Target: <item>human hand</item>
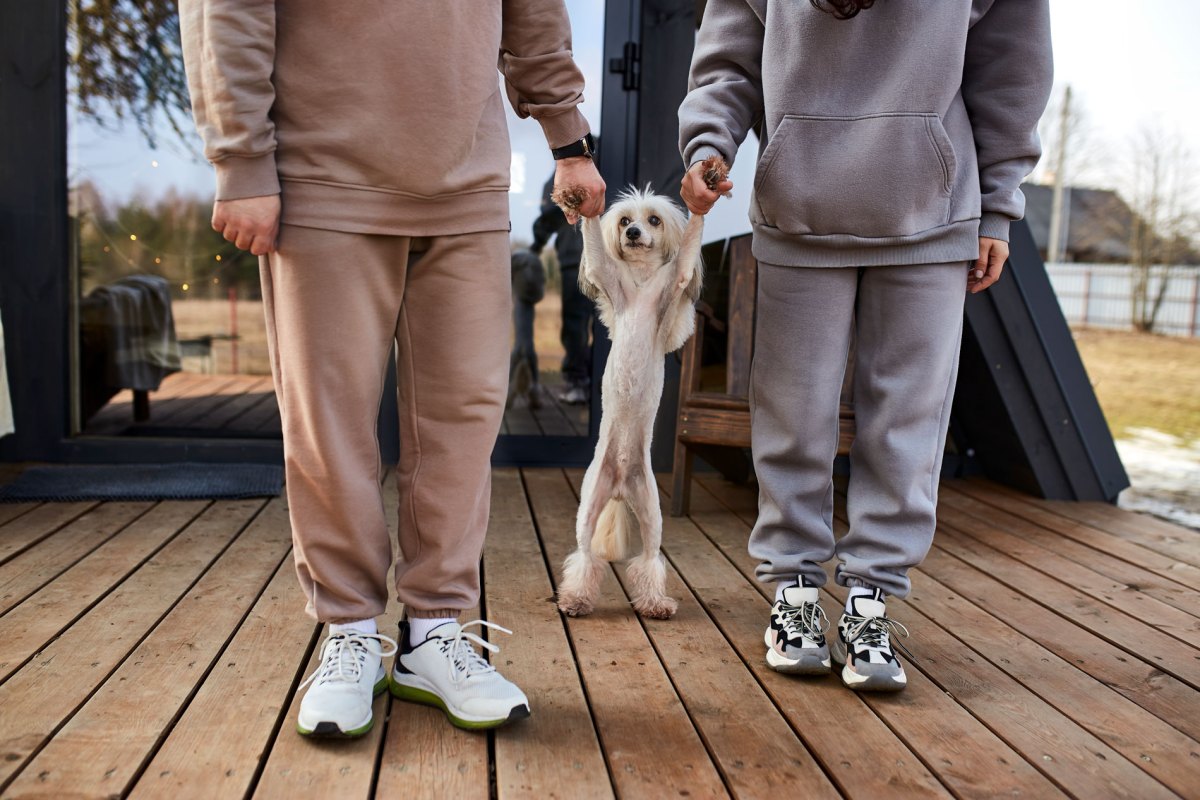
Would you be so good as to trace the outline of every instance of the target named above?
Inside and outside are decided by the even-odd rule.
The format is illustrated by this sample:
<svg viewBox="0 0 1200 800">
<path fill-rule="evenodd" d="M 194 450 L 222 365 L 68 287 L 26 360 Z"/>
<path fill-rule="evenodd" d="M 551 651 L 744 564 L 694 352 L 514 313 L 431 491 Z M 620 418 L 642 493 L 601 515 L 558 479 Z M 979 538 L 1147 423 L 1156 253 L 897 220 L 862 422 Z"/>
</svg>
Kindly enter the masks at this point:
<svg viewBox="0 0 1200 800">
<path fill-rule="evenodd" d="M 1009 255 L 1009 245 L 1006 241 L 985 237 L 979 237 L 979 258 L 969 266 L 968 285 L 968 291 L 973 294 L 986 290 L 998 280 Z"/>
<path fill-rule="evenodd" d="M 681 197 L 689 210 L 694 214 L 704 215 L 708 213 L 721 195 L 730 192 L 733 187 L 733 182 L 727 179 L 723 180 L 716 184 L 715 189 L 709 187 L 705 179 L 704 174 L 707 168 L 705 161 L 698 161 L 685 174 L 681 182 Z"/>
<path fill-rule="evenodd" d="M 586 156 L 576 156 L 556 161 L 554 184 L 555 190 L 567 190 L 582 197 L 578 210 L 564 209 L 568 223 L 574 225 L 581 217 L 598 217 L 604 212 L 606 186 L 592 159 Z"/>
<path fill-rule="evenodd" d="M 281 207 L 280 194 L 268 195 L 215 202 L 212 219 L 212 227 L 241 250 L 247 250 L 254 255 L 264 255 L 275 251 L 278 234 Z"/>
</svg>

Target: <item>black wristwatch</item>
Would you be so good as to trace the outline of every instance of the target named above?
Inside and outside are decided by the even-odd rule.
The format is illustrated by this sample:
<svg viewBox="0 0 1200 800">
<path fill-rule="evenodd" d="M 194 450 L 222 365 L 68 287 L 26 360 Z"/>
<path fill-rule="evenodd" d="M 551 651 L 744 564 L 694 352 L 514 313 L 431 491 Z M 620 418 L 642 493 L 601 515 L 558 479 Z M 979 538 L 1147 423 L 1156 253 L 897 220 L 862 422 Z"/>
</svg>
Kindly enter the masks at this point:
<svg viewBox="0 0 1200 800">
<path fill-rule="evenodd" d="M 585 137 L 560 148 L 555 148 L 551 150 L 554 160 L 560 160 L 572 157 L 585 156 L 589 158 L 593 158 L 595 154 L 595 140 L 590 132 Z"/>
</svg>

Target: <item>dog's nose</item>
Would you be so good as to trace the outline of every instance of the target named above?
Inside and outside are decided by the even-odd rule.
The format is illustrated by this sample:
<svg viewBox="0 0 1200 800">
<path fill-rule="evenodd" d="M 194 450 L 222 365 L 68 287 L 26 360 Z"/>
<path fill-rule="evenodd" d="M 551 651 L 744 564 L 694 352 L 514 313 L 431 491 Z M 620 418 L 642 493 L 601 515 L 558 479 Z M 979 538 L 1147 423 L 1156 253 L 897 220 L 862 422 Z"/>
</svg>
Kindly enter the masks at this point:
<svg viewBox="0 0 1200 800">
<path fill-rule="evenodd" d="M 637 227 L 629 227 L 626 232 L 626 236 L 632 241 L 635 241 L 639 239 L 641 235 L 641 230 Z"/>
</svg>

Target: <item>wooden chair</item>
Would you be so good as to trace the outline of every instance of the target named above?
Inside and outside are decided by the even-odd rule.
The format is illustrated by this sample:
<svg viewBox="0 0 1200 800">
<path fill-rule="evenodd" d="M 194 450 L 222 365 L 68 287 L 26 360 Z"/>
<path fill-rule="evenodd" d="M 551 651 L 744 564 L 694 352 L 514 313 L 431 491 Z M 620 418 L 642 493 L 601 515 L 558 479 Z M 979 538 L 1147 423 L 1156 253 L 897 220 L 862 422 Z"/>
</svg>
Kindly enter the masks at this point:
<svg viewBox="0 0 1200 800">
<path fill-rule="evenodd" d="M 726 320 L 721 320 L 710 304 L 697 303 L 696 333 L 681 350 L 682 363 L 674 455 L 671 516 L 687 514 L 694 458 L 698 455 L 711 463 L 719 461 L 722 448 L 750 448 L 750 413 L 748 395 L 753 348 L 757 278 L 757 263 L 751 251 L 751 238 L 748 234 L 706 247 L 705 260 L 710 276 L 728 275 L 728 298 Z M 725 385 L 723 392 L 700 389 L 705 335 L 708 330 L 726 334 Z M 849 403 L 852 369 L 848 369 L 842 393 L 840 424 L 839 455 L 847 454 L 853 437 L 853 410 Z"/>
</svg>

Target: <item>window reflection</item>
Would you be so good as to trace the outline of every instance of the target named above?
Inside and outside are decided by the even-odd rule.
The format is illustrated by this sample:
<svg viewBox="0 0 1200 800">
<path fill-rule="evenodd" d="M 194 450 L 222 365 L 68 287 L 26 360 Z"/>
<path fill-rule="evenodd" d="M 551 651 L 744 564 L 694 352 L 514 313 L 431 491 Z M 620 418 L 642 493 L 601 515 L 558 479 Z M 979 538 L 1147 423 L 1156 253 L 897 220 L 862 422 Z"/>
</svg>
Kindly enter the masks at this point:
<svg viewBox="0 0 1200 800">
<path fill-rule="evenodd" d="M 513 346 L 510 362 L 510 389 L 503 432 L 526 435 L 586 435 L 588 431 L 588 406 L 591 396 L 591 352 L 594 335 L 593 304 L 578 291 L 578 269 L 581 251 L 581 236 L 549 200 L 555 166 L 539 126 L 529 120 L 519 120 L 508 108 L 508 125 L 513 151 L 510 211 L 512 224 L 514 325 Z M 604 4 L 589 0 L 566 0 L 572 26 L 574 58 L 586 77 L 585 98 L 581 108 L 599 142 L 599 153 L 603 158 L 599 95 L 602 76 Z"/>
<path fill-rule="evenodd" d="M 73 261 L 78 347 L 76 378 L 77 433 L 155 436 L 278 436 L 280 425 L 270 373 L 256 258 L 238 250 L 209 227 L 214 180 L 191 121 L 175 0 L 69 0 L 69 210 L 74 234 Z M 514 329 L 513 392 L 503 432 L 577 436 L 587 434 L 592 330 L 591 305 L 577 295 L 577 232 L 543 214 L 545 187 L 555 168 L 540 127 L 531 120 L 519 120 L 507 109 L 513 153 L 510 201 L 513 250 L 531 257 L 514 277 L 514 292 L 525 291 L 517 320 L 524 333 L 520 348 Z M 591 0 L 566 0 L 573 28 L 575 58 L 588 81 L 582 111 L 599 137 L 605 4 Z M 540 283 L 540 299 L 517 284 Z M 542 233 L 535 246 L 534 222 L 540 219 Z"/>
<path fill-rule="evenodd" d="M 268 362 L 256 258 L 238 250 L 210 228 L 213 176 L 192 125 L 179 39 L 176 3 L 171 0 L 118 0 L 104 3 L 75 0 L 69 4 L 69 209 L 75 237 L 74 260 L 79 336 L 77 383 L 80 430 L 96 434 L 278 436 L 279 422 Z"/>
</svg>

